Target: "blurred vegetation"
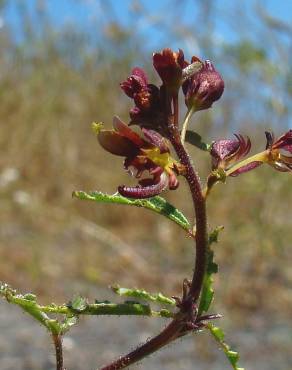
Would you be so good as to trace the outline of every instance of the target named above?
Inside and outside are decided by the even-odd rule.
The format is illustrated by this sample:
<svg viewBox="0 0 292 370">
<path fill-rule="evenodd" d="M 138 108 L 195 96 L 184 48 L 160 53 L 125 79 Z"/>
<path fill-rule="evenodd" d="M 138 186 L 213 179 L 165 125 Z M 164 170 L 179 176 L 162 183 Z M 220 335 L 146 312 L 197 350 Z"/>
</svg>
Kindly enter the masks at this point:
<svg viewBox="0 0 292 370">
<path fill-rule="evenodd" d="M 216 1 L 169 1 L 167 18 L 156 10 L 148 11 L 143 2 L 132 1 L 129 22 L 125 24 L 115 13 L 112 1 L 99 1 L 102 22 L 95 19 L 85 27 L 70 22 L 56 28 L 45 1 L 17 2 L 18 26 L 4 19 L 9 2 L 2 1 L 3 26 L 0 33 L 0 118 L 1 124 L 0 155 L 0 279 L 24 291 L 33 291 L 47 298 L 70 299 L 75 292 L 94 297 L 96 287 L 118 282 L 124 286 L 136 286 L 173 294 L 180 291 L 182 279 L 190 275 L 193 257 L 191 243 L 179 228 L 149 212 L 120 206 L 103 206 L 71 199 L 72 190 L 98 190 L 114 193 L 119 184 L 132 182 L 123 170 L 120 159 L 103 153 L 89 127 L 93 120 L 102 121 L 110 127 L 113 114 L 117 114 L 126 120 L 130 103 L 120 91 L 118 83 L 128 76 L 131 67 L 137 64 L 146 67 L 153 79 L 158 79 L 151 71 L 151 51 L 167 46 L 184 48 L 188 59 L 193 54 L 212 59 L 226 81 L 226 91 L 223 98 L 211 111 L 198 114 L 191 126 L 208 141 L 237 132 L 250 135 L 256 152 L 265 146 L 264 129 L 273 129 L 277 136 L 291 126 L 292 34 L 291 26 L 267 13 L 256 1 L 251 15 L 244 10 L 244 2 L 234 2 L 234 7 L 222 9 Z M 223 310 L 235 315 L 241 311 L 263 311 L 270 315 L 288 317 L 292 310 L 291 223 L 291 174 L 277 173 L 270 168 L 261 168 L 215 188 L 209 200 L 210 227 L 222 224 L 226 226 L 215 252 L 220 269 L 217 279 L 217 302 Z M 184 183 L 178 191 L 165 194 L 169 200 L 190 215 L 191 207 Z M 211 167 L 206 154 L 189 148 L 204 177 Z M 216 28 L 218 20 L 230 28 L 233 37 L 229 40 L 222 37 Z M 146 29 L 159 30 L 160 38 L 154 41 L 141 25 Z M 192 23 L 184 14 L 190 5 L 196 9 Z"/>
</svg>

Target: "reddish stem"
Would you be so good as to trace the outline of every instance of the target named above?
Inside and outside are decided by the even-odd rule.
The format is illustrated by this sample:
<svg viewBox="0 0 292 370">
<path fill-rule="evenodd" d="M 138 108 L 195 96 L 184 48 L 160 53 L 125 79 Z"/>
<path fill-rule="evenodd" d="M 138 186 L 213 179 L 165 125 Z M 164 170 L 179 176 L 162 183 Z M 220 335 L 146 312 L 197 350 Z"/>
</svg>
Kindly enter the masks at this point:
<svg viewBox="0 0 292 370">
<path fill-rule="evenodd" d="M 173 110 L 174 124 L 177 128 L 178 126 L 179 113 L 178 100 L 178 93 L 175 93 L 177 94 L 173 96 Z"/>
<path fill-rule="evenodd" d="M 128 354 L 119 358 L 119 359 L 115 361 L 110 364 L 103 367 L 99 370 L 117 370 L 122 369 L 139 361 L 145 357 L 153 353 L 178 337 L 180 331 L 184 325 L 184 322 L 180 320 L 174 319 L 162 332 Z"/>
<path fill-rule="evenodd" d="M 193 168 L 190 157 L 181 141 L 178 129 L 174 125 L 170 129 L 171 132 L 170 139 L 180 161 L 185 167 L 186 170 L 185 177 L 188 183 L 192 196 L 195 212 L 196 232 L 195 236 L 196 246 L 196 255 L 194 271 L 189 293 L 189 298 L 195 303 L 198 299 L 201 291 L 206 265 L 207 235 L 207 227 L 206 204 L 203 194 L 199 176 Z"/>
<path fill-rule="evenodd" d="M 182 304 L 177 317 L 159 334 L 131 352 L 108 365 L 104 366 L 99 370 L 117 370 L 122 369 L 136 362 L 153 353 L 181 336 L 186 334 L 189 330 L 184 330 L 186 324 L 189 319 L 193 317 L 193 303 L 197 302 L 202 288 L 206 265 L 207 235 L 207 227 L 206 204 L 199 178 L 193 167 L 189 156 L 181 141 L 178 126 L 178 96 L 173 97 L 173 121 L 168 125 L 169 133 L 169 138 L 173 146 L 182 165 L 184 165 L 186 170 L 185 177 L 188 183 L 192 196 L 195 211 L 196 229 L 195 239 L 196 243 L 196 254 L 194 271 L 192 281 L 187 296 Z"/>
<path fill-rule="evenodd" d="M 62 343 L 62 339 L 61 335 L 55 334 L 52 335 L 52 336 L 55 348 L 56 358 L 56 370 L 64 370 L 63 363 L 63 354 Z"/>
</svg>

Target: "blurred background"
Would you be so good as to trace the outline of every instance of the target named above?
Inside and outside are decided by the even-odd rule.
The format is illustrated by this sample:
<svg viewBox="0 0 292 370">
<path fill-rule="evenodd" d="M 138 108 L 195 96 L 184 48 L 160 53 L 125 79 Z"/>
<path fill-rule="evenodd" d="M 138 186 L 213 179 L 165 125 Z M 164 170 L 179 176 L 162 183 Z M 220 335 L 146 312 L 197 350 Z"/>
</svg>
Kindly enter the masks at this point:
<svg viewBox="0 0 292 370">
<path fill-rule="evenodd" d="M 119 184 L 132 182 L 123 170 L 121 159 L 104 152 L 98 145 L 90 126 L 92 121 L 103 121 L 109 128 L 116 113 L 127 122 L 131 101 L 120 91 L 119 82 L 127 77 L 132 67 L 137 65 L 145 68 L 154 84 L 160 82 L 152 68 L 151 53 L 166 47 L 183 49 L 187 60 L 193 55 L 212 60 L 224 78 L 226 87 L 223 97 L 208 111 L 201 112 L 193 118 L 190 128 L 197 131 L 208 143 L 217 138 L 231 137 L 234 132 L 250 135 L 255 153 L 265 147 L 264 130 L 272 130 L 277 137 L 292 126 L 292 1 L 174 0 L 126 0 L 122 1 L 100 0 L 1 0 L 0 5 L 0 186 L 0 279 L 23 292 L 33 291 L 43 303 L 68 301 L 77 293 L 92 299 L 115 298 L 104 288 L 114 283 L 129 287 L 138 287 L 171 295 L 180 293 L 182 279 L 191 275 L 194 253 L 192 243 L 179 228 L 160 217 L 145 210 L 92 203 L 70 198 L 73 190 L 99 190 L 113 194 Z M 213 310 L 225 314 L 221 326 L 227 331 L 229 342 L 243 354 L 241 364 L 248 369 L 292 370 L 292 266 L 291 175 L 263 167 L 217 186 L 211 195 L 208 206 L 210 228 L 220 225 L 226 226 L 214 251 L 221 272 L 216 276 L 216 294 Z M 149 319 L 87 319 L 65 340 L 67 369 L 92 369 L 134 346 L 159 330 L 164 323 Z M 38 326 L 13 307 L 0 303 L 0 369 L 53 369 L 52 348 L 46 335 Z M 139 369 L 225 369 L 229 366 L 208 335 L 204 335 L 186 338 L 140 364 Z M 185 184 L 181 181 L 179 190 L 164 195 L 190 218 L 192 209 Z M 210 170 L 210 160 L 206 154 L 190 147 L 190 152 L 204 179 Z"/>
</svg>

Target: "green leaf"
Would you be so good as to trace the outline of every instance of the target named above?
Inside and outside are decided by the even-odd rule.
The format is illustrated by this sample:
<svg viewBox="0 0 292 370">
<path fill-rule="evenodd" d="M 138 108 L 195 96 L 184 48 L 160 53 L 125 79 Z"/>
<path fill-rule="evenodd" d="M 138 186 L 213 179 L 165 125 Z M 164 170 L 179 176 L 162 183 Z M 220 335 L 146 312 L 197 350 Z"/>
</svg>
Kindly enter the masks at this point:
<svg viewBox="0 0 292 370">
<path fill-rule="evenodd" d="M 217 243 L 218 241 L 218 237 L 220 232 L 224 230 L 224 226 L 220 225 L 221 226 L 217 226 L 209 235 L 209 246 L 214 243 Z"/>
<path fill-rule="evenodd" d="M 78 320 L 78 316 L 74 315 L 70 316 L 67 316 L 61 325 L 62 333 L 63 334 L 67 332 L 70 328 L 76 324 L 77 324 Z"/>
<path fill-rule="evenodd" d="M 28 293 L 24 295 L 23 298 L 30 301 L 36 301 L 36 295 L 35 295 L 31 293 Z"/>
<path fill-rule="evenodd" d="M 19 294 L 14 290 L 10 288 L 7 284 L 0 284 L 0 295 L 6 298 L 9 303 L 13 303 L 21 307 L 25 311 L 33 317 L 50 331 L 54 334 L 58 334 L 62 331 L 59 323 L 57 320 L 53 320 L 48 317 L 47 314 L 42 311 L 40 306 L 36 303 L 36 296 L 30 293 L 25 295 Z"/>
<path fill-rule="evenodd" d="M 213 325 L 209 322 L 206 327 L 208 328 L 213 336 L 217 342 L 223 350 L 228 360 L 232 366 L 233 370 L 244 370 L 244 368 L 240 368 L 238 364 L 239 358 L 239 353 L 231 349 L 229 345 L 228 346 L 224 340 L 225 335 L 222 329 Z"/>
<path fill-rule="evenodd" d="M 53 303 L 44 306 L 39 305 L 32 294 L 24 295 L 19 294 L 9 286 L 0 282 L 0 295 L 9 302 L 17 305 L 27 312 L 54 334 L 63 334 L 71 328 L 77 321 L 79 315 L 93 315 L 97 316 L 104 315 L 133 315 L 155 317 L 163 317 L 172 318 L 174 317 L 174 313 L 166 309 L 162 309 L 157 311 L 151 309 L 150 304 L 143 304 L 131 301 L 118 304 L 107 301 L 95 301 L 97 302 L 90 305 L 84 297 L 76 297 L 67 305 L 57 305 Z M 47 314 L 53 314 L 64 315 L 64 321 L 60 322 L 47 316 Z M 159 299 L 168 304 L 171 299 L 163 296 L 164 295 L 159 295 Z"/>
<path fill-rule="evenodd" d="M 211 145 L 203 142 L 202 139 L 202 137 L 197 133 L 193 131 L 187 130 L 186 132 L 185 141 L 191 144 L 204 151 L 210 151 Z"/>
<path fill-rule="evenodd" d="M 76 296 L 70 303 L 69 301 L 68 307 L 73 310 L 79 313 L 85 311 L 88 305 L 87 300 L 84 298 L 80 296 Z"/>
<path fill-rule="evenodd" d="M 121 296 L 124 296 L 136 298 L 154 302 L 158 304 L 175 305 L 176 301 L 172 298 L 167 297 L 160 293 L 152 294 L 144 290 L 136 289 L 120 288 L 122 287 L 117 286 L 113 286 L 112 289 L 115 293 Z"/>
<path fill-rule="evenodd" d="M 176 223 L 181 227 L 186 230 L 190 230 L 190 224 L 186 217 L 178 210 L 174 206 L 169 203 L 163 198 L 159 196 L 147 199 L 132 199 L 124 197 L 119 194 L 110 195 L 100 192 L 95 192 L 73 191 L 72 196 L 82 200 L 89 200 L 99 202 L 121 204 L 129 205 L 133 206 L 142 207 L 151 210 L 164 216 Z"/>
<path fill-rule="evenodd" d="M 214 292 L 213 288 L 212 287 L 214 281 L 213 276 L 213 274 L 218 272 L 218 266 L 217 264 L 213 262 L 214 255 L 213 251 L 209 250 L 207 253 L 207 267 L 204 278 L 202 291 L 200 301 L 198 312 L 200 316 L 203 312 L 207 312 L 213 300 Z"/>
<path fill-rule="evenodd" d="M 218 265 L 214 261 L 214 252 L 210 247 L 212 243 L 218 242 L 218 238 L 219 232 L 223 230 L 223 226 L 217 226 L 209 235 L 209 240 L 207 252 L 207 265 L 203 283 L 202 291 L 199 306 L 198 312 L 200 316 L 203 312 L 207 312 L 213 300 L 214 294 L 214 290 L 212 286 L 214 281 L 213 274 L 218 273 Z"/>
</svg>

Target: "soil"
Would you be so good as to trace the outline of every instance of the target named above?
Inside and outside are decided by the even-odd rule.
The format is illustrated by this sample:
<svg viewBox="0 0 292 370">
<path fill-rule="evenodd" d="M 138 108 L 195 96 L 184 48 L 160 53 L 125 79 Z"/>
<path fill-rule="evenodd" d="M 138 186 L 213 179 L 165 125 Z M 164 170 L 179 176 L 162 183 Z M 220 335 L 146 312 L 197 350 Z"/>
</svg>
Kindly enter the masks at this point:
<svg viewBox="0 0 292 370">
<path fill-rule="evenodd" d="M 65 366 L 67 370 L 94 370 L 118 356 L 134 348 L 137 343 L 142 343 L 148 338 L 159 331 L 167 322 L 162 319 L 147 318 L 105 317 L 84 317 L 63 339 Z M 0 370 L 55 370 L 54 349 L 49 334 L 39 324 L 22 312 L 20 308 L 1 301 L 0 306 Z M 291 350 L 292 346 L 292 323 L 287 321 L 271 321 L 261 316 L 249 317 L 244 328 L 233 327 L 225 318 L 221 324 L 227 333 L 227 337 L 232 339 L 233 348 L 240 348 L 241 358 L 240 365 L 246 369 L 269 370 L 292 370 Z M 201 370 L 222 370 L 231 369 L 223 353 L 214 342 L 207 333 L 198 333 L 184 338 L 130 368 L 144 370 L 148 369 L 163 370 L 173 370 L 177 369 L 186 370 L 196 369 Z"/>
</svg>

